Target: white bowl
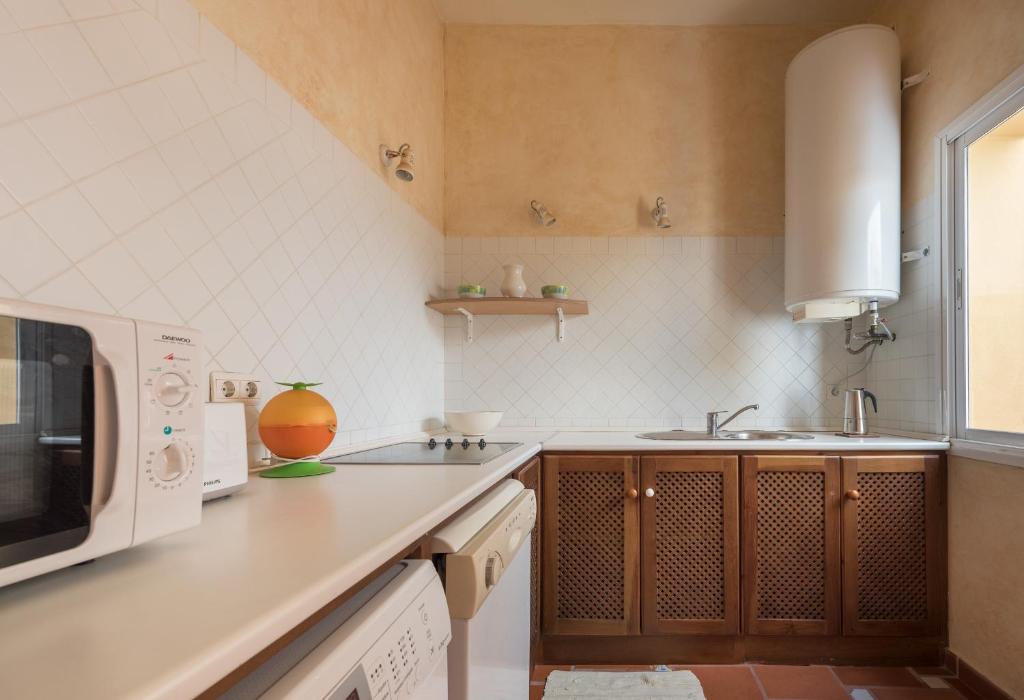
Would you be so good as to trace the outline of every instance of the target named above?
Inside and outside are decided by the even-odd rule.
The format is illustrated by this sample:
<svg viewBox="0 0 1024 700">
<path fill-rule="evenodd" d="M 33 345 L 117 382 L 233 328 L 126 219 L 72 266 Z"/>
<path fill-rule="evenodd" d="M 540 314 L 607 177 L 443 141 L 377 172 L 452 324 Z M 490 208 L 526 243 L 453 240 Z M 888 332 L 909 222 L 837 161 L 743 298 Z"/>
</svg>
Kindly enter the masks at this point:
<svg viewBox="0 0 1024 700">
<path fill-rule="evenodd" d="M 454 432 L 458 432 L 468 437 L 481 437 L 498 425 L 503 415 L 503 411 L 446 411 L 445 416 L 445 422 L 448 429 Z"/>
</svg>

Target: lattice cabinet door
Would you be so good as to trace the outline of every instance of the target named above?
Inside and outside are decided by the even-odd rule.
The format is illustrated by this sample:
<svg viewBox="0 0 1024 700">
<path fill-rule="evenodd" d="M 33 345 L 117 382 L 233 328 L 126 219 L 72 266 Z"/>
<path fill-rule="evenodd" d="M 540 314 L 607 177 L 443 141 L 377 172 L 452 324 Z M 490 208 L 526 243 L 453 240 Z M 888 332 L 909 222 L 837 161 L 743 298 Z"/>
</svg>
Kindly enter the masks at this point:
<svg viewBox="0 0 1024 700">
<path fill-rule="evenodd" d="M 540 620 L 540 556 L 542 532 L 542 518 L 539 517 L 532 534 L 530 555 L 531 559 L 530 612 L 531 661 L 535 661 L 538 656 L 539 648 Z M 522 483 L 526 489 L 534 490 L 537 498 L 538 504 L 542 503 L 541 462 L 539 458 L 535 458 L 515 471 L 514 477 Z"/>
<path fill-rule="evenodd" d="M 846 635 L 939 635 L 944 630 L 946 590 L 946 505 L 944 469 L 939 456 L 871 456 L 843 458 L 843 630 Z"/>
<path fill-rule="evenodd" d="M 732 635 L 739 633 L 739 509 L 738 458 L 734 456 L 659 456 L 642 458 L 640 487 L 641 513 L 641 602 L 642 626 L 644 634 L 709 634 Z"/>
<path fill-rule="evenodd" d="M 743 458 L 743 598 L 745 630 L 749 635 L 834 635 L 840 632 L 840 577 L 839 458 L 819 456 L 754 456 Z"/>
<path fill-rule="evenodd" d="M 547 634 L 567 634 L 623 635 L 639 633 L 639 532 L 638 483 L 639 457 L 608 455 L 546 455 L 543 459 L 542 553 L 543 631 Z"/>
</svg>

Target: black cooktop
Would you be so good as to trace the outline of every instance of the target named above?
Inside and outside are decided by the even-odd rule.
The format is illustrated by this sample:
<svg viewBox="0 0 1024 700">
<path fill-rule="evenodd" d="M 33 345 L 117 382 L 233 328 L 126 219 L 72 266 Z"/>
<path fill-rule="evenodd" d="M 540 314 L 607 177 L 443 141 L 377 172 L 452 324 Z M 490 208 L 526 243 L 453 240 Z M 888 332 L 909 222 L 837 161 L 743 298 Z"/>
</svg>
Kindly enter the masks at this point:
<svg viewBox="0 0 1024 700">
<path fill-rule="evenodd" d="M 489 443 L 483 440 L 471 441 L 467 439 L 460 440 L 447 438 L 443 440 L 432 439 L 428 442 L 406 442 L 323 459 L 322 462 L 329 464 L 461 464 L 478 465 L 489 461 L 521 445 L 523 443 Z"/>
</svg>

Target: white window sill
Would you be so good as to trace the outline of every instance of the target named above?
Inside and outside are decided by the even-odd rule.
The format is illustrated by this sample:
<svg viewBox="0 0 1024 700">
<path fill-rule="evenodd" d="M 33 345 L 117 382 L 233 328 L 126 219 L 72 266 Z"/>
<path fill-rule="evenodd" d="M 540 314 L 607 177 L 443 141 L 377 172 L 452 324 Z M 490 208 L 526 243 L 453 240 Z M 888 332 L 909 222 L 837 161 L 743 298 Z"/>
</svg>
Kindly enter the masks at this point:
<svg viewBox="0 0 1024 700">
<path fill-rule="evenodd" d="M 1024 468 L 1024 447 L 1003 445 L 973 441 L 952 438 L 951 443 L 950 456 L 960 457 L 1020 468 Z"/>
</svg>

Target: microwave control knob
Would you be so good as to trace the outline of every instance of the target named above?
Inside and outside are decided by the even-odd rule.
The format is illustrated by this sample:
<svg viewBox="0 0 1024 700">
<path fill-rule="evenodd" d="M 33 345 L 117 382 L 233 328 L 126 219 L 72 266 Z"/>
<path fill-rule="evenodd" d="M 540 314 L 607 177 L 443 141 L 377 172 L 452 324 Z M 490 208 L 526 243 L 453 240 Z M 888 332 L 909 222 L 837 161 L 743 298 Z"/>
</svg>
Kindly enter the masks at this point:
<svg viewBox="0 0 1024 700">
<path fill-rule="evenodd" d="M 163 405 L 169 407 L 174 407 L 186 402 L 191 393 L 191 388 L 185 377 L 176 372 L 167 372 L 159 376 L 155 381 L 154 388 L 157 400 Z"/>
<path fill-rule="evenodd" d="M 181 443 L 176 441 L 171 443 L 160 452 L 156 459 L 155 468 L 156 476 L 162 481 L 171 481 L 182 475 L 190 467 L 191 457 L 190 451 Z"/>
</svg>

